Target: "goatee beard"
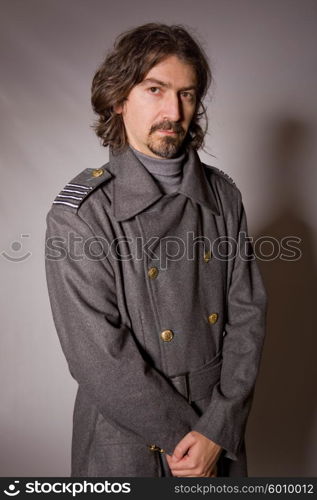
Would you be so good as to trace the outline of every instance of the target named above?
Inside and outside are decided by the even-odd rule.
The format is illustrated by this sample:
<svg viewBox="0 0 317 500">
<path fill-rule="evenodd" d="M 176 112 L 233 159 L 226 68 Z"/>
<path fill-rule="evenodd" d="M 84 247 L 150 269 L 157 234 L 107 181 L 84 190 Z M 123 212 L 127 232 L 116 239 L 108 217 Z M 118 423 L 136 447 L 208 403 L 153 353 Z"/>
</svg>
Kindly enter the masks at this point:
<svg viewBox="0 0 317 500">
<path fill-rule="evenodd" d="M 173 122 L 169 121 L 165 121 L 151 127 L 149 136 L 149 140 L 147 146 L 152 153 L 163 158 L 172 158 L 177 155 L 182 145 L 185 132 L 182 126 L 178 123 Z M 176 132 L 177 136 L 169 136 L 167 135 L 156 139 L 151 135 L 157 130 L 168 130 Z"/>
<path fill-rule="evenodd" d="M 181 146 L 177 138 L 169 137 L 162 137 L 159 142 L 153 141 L 149 141 L 147 145 L 150 151 L 156 155 L 165 158 L 172 158 L 176 156 Z"/>
</svg>

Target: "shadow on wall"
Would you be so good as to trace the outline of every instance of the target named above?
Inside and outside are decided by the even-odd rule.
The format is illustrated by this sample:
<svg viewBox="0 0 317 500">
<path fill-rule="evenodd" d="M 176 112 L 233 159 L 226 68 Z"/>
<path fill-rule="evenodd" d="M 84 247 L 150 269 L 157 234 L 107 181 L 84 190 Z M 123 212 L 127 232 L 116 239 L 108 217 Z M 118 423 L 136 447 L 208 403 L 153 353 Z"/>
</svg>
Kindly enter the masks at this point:
<svg viewBox="0 0 317 500">
<path fill-rule="evenodd" d="M 305 174 L 305 167 L 308 161 L 305 155 L 311 140 L 311 130 L 305 124 L 290 119 L 280 122 L 273 130 L 273 141 L 272 160 L 266 168 L 271 168 L 270 176 L 273 180 L 268 198 L 277 207 L 276 216 L 260 232 L 256 237 L 268 235 L 280 241 L 284 236 L 293 236 L 301 238 L 301 243 L 296 245 L 301 249 L 301 257 L 296 261 L 277 259 L 259 262 L 269 298 L 267 334 L 260 371 L 257 383 L 253 408 L 250 416 L 247 433 L 247 444 L 249 455 L 249 476 L 304 476 L 315 475 L 309 462 L 309 455 L 315 422 L 317 366 L 316 361 L 317 344 L 316 327 L 316 300 L 317 294 L 316 269 L 313 234 L 301 214 L 301 209 L 303 192 L 300 188 L 300 180 Z M 269 255 L 273 248 L 271 243 L 270 248 L 266 247 L 265 254 Z"/>
</svg>

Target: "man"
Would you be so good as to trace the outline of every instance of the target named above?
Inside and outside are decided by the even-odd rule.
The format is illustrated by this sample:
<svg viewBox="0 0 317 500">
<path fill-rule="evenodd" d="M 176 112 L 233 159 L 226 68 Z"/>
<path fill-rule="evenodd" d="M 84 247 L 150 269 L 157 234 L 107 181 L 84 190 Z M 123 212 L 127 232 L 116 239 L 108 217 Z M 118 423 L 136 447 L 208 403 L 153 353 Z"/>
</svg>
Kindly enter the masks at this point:
<svg viewBox="0 0 317 500">
<path fill-rule="evenodd" d="M 199 122 L 204 112 L 203 102 L 211 77 L 204 51 L 183 27 L 151 23 L 122 34 L 94 77 L 92 88 L 92 104 L 99 118 L 94 128 L 105 146 L 110 146 L 110 162 L 101 168 L 88 168 L 68 183 L 54 201 L 47 217 L 47 281 L 55 325 L 72 375 L 79 384 L 74 411 L 72 451 L 72 476 L 156 476 L 202 477 L 247 475 L 244 436 L 263 344 L 266 298 L 261 278 L 248 243 L 246 221 L 240 193 L 231 180 L 215 168 L 202 164 L 196 151 L 203 144 L 204 134 Z"/>
</svg>

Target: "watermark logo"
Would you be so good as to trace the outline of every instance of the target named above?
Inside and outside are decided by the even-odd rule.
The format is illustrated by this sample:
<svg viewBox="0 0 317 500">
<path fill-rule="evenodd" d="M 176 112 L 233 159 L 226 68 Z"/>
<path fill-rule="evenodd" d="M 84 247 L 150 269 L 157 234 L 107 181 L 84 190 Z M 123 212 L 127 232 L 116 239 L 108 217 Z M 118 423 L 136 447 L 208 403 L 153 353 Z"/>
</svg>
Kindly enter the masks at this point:
<svg viewBox="0 0 317 500">
<path fill-rule="evenodd" d="M 16 484 L 13 483 L 17 483 L 17 484 L 21 481 L 16 480 L 8 486 L 8 492 L 5 488 L 4 493 L 8 496 L 15 496 L 19 494 L 20 492 L 21 491 L 16 489 Z"/>
<path fill-rule="evenodd" d="M 31 252 L 26 252 L 23 248 L 23 240 L 22 242 L 18 241 L 13 241 L 10 246 L 10 253 L 6 252 L 7 251 L 2 251 L 0 255 L 1 255 L 7 260 L 11 262 L 20 262 L 24 261 L 30 257 L 32 255 Z M 31 234 L 22 234 L 21 233 L 20 238 L 22 240 L 25 238 L 29 238 Z"/>
<path fill-rule="evenodd" d="M 49 480 L 43 481 L 36 480 L 31 482 L 26 482 L 22 481 L 21 488 L 18 486 L 20 482 L 19 480 L 14 480 L 3 490 L 5 495 L 11 497 L 19 495 L 19 493 L 26 494 L 50 494 L 71 495 L 74 499 L 77 495 L 86 494 L 118 494 L 122 493 L 129 494 L 132 490 L 131 482 L 111 481 L 106 480 L 98 481 L 89 481 L 85 480 L 81 481 L 67 481 L 69 480 L 53 481 Z"/>
</svg>

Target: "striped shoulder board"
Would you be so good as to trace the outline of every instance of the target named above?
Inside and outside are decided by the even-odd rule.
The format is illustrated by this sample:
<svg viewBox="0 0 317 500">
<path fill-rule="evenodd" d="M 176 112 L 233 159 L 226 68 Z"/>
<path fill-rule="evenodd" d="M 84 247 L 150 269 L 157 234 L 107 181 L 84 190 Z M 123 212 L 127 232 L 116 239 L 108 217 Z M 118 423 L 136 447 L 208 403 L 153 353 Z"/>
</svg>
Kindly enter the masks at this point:
<svg viewBox="0 0 317 500">
<path fill-rule="evenodd" d="M 56 197 L 52 204 L 56 206 L 62 205 L 71 209 L 77 210 L 85 199 L 100 185 L 111 178 L 111 174 L 106 169 L 104 165 L 103 167 L 96 169 L 87 168 L 69 182 Z"/>
</svg>

